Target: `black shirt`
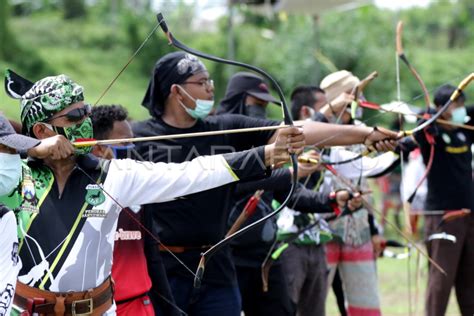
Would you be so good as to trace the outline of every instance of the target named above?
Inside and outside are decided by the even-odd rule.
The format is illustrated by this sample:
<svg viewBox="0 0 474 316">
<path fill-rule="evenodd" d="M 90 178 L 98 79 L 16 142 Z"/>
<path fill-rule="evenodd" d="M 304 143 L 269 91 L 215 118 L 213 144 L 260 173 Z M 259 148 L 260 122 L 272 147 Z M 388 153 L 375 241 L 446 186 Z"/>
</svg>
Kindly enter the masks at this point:
<svg viewBox="0 0 474 316">
<path fill-rule="evenodd" d="M 471 145 L 473 141 L 473 133 L 465 129 L 445 130 L 439 125 L 430 126 L 430 132 L 434 134 L 435 138 L 435 144 L 433 164 L 427 176 L 428 192 L 425 204 L 426 210 L 454 210 L 464 208 L 471 208 L 471 175 L 472 171 L 471 164 L 472 155 L 471 150 Z M 425 165 L 428 163 L 430 152 L 430 147 L 423 132 L 420 132 L 414 135 L 420 147 Z"/>
<path fill-rule="evenodd" d="M 232 209 L 229 221 L 229 227 L 233 224 L 242 211 L 250 197 L 259 189 L 265 190 L 254 214 L 251 215 L 243 225 L 244 226 L 256 221 L 274 211 L 272 204 L 273 199 L 281 203 L 285 200 L 289 193 L 291 185 L 291 174 L 289 169 L 278 169 L 273 171 L 272 175 L 266 179 L 239 184 L 236 194 L 238 201 Z M 260 268 L 275 240 L 278 227 L 276 223 L 277 217 L 273 217 L 260 226 L 237 238 L 232 244 L 232 250 L 236 266 Z M 287 205 L 292 208 L 304 213 L 328 213 L 332 212 L 332 208 L 328 205 L 328 197 L 320 193 L 307 189 L 302 183 L 298 183 L 295 191 Z"/>
<path fill-rule="evenodd" d="M 215 244 L 225 236 L 230 208 L 234 203 L 233 194 L 235 185 L 227 185 L 214 189 L 187 196 L 181 199 L 165 203 L 144 205 L 146 221 L 153 220 L 153 230 L 165 245 L 176 246 L 203 246 Z M 137 144 L 138 159 L 157 162 L 183 162 L 202 155 L 220 154 L 249 149 L 253 147 L 267 144 L 274 132 L 270 131 L 248 133 L 228 134 L 214 136 L 145 142 Z M 181 129 L 168 125 L 160 118 L 154 118 L 133 124 L 133 130 L 136 137 L 210 131 L 278 125 L 279 122 L 249 118 L 241 115 L 222 115 L 209 117 L 204 120 L 200 120 L 191 128 Z M 226 285 L 235 285 L 236 281 L 234 268 L 229 249 L 225 247 L 214 255 L 207 263 L 203 283 Z M 169 277 L 178 276 L 192 278 L 191 274 L 167 253 L 163 252 L 163 260 Z M 192 250 L 178 255 L 182 261 L 194 271 L 197 267 L 201 250 Z"/>
</svg>

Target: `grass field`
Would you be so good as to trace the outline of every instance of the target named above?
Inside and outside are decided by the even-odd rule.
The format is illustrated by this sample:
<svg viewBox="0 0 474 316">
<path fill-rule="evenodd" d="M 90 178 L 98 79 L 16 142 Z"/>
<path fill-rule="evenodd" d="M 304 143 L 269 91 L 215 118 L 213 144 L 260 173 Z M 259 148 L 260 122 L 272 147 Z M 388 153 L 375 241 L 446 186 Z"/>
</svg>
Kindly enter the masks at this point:
<svg viewBox="0 0 474 316">
<path fill-rule="evenodd" d="M 133 53 L 127 49 L 124 49 L 123 39 L 107 35 L 114 34 L 113 29 L 97 28 L 97 23 L 78 21 L 65 24 L 59 14 L 50 16 L 46 19 L 40 16 L 34 16 L 26 18 L 15 18 L 12 22 L 16 30 L 24 36 L 18 39 L 22 46 L 32 47 L 54 72 L 46 75 L 57 75 L 63 73 L 68 75 L 75 81 L 84 86 L 86 102 L 94 104 L 100 95 Z M 148 85 L 148 78 L 140 73 L 137 64 L 132 62 L 102 100 L 101 104 L 119 103 L 126 106 L 132 119 L 141 119 L 147 116 L 147 110 L 140 105 Z M 0 108 L 9 118 L 19 118 L 19 102 L 6 96 L 3 87 L 0 91 Z M 8 67 L 22 75 L 24 70 L 15 68 L 15 66 L 0 60 L 0 68 L 2 72 Z M 100 47 L 102 38 L 109 38 L 111 48 L 106 50 Z M 33 82 L 41 78 L 27 78 Z M 150 70 L 154 62 L 150 61 Z"/>
</svg>

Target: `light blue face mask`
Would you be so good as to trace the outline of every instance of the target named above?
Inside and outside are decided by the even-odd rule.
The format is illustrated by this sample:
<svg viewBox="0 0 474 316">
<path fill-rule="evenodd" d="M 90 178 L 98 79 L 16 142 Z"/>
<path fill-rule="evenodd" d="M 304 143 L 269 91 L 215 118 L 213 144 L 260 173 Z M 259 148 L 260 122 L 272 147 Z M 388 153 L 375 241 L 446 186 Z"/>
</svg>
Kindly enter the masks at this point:
<svg viewBox="0 0 474 316">
<path fill-rule="evenodd" d="M 194 101 L 196 106 L 195 109 L 190 109 L 184 105 L 180 100 L 179 102 L 180 104 L 190 116 L 196 119 L 203 119 L 207 117 L 211 111 L 213 107 L 214 103 L 214 100 L 208 100 L 196 99 L 192 97 L 189 93 L 185 91 L 185 89 L 178 85 L 181 89 L 190 99 Z"/>
<path fill-rule="evenodd" d="M 15 187 L 19 184 L 21 174 L 22 162 L 19 154 L 14 154 L 0 153 L 0 196 L 6 195 L 12 192 Z"/>
<path fill-rule="evenodd" d="M 466 122 L 467 114 L 467 112 L 465 106 L 454 109 L 452 112 L 452 116 L 451 121 L 455 123 L 463 124 Z"/>
</svg>

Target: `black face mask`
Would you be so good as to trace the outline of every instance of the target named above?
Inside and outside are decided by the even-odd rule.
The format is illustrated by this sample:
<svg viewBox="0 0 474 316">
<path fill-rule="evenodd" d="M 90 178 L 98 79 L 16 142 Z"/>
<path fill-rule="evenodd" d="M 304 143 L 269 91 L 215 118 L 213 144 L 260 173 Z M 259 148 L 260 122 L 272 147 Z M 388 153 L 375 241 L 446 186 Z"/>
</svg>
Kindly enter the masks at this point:
<svg viewBox="0 0 474 316">
<path fill-rule="evenodd" d="M 262 106 L 258 105 L 246 105 L 245 107 L 247 116 L 255 118 L 264 119 L 266 119 L 266 108 Z"/>
</svg>

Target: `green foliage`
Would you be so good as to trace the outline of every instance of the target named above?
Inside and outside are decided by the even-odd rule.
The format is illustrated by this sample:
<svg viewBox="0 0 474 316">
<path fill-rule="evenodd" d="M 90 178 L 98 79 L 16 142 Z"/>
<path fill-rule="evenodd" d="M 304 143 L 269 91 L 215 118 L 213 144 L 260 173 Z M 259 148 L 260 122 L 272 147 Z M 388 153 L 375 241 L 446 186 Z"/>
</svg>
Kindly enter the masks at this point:
<svg viewBox="0 0 474 316">
<path fill-rule="evenodd" d="M 19 41 L 18 42 L 14 35 L 17 30 L 8 24 L 10 16 L 9 17 L 10 8 L 7 0 L 0 0 L 0 60 L 13 63 L 20 69 L 26 69 L 26 74 L 31 75 L 36 74 L 50 70 L 50 69 L 43 60 L 39 56 L 35 50 Z"/>
<path fill-rule="evenodd" d="M 84 0 L 63 0 L 64 12 L 64 18 L 67 19 L 73 19 L 82 18 L 87 15 L 86 14 L 86 8 L 84 2 Z"/>
<path fill-rule="evenodd" d="M 317 19 L 301 15 L 282 15 L 258 16 L 251 12 L 249 7 L 238 6 L 234 24 L 235 44 L 235 59 L 261 67 L 278 80 L 287 96 L 298 84 L 315 84 L 335 69 L 348 69 L 361 78 L 377 69 L 379 77 L 364 91 L 368 100 L 383 104 L 396 98 L 395 27 L 399 18 L 405 22 L 403 38 L 406 55 L 419 72 L 431 92 L 444 83 L 456 84 L 471 71 L 474 27 L 474 5 L 468 0 L 434 2 L 429 9 L 416 8 L 399 12 L 378 9 L 373 6 L 365 6 L 351 11 L 326 13 Z M 65 73 L 86 86 L 86 95 L 94 101 L 155 26 L 156 18 L 149 10 L 146 1 L 135 7 L 123 0 L 101 1 L 87 7 L 87 16 L 80 19 L 64 20 L 60 1 L 43 0 L 23 10 L 21 16 L 12 18 L 9 26 L 14 36 L 11 40 L 1 41 L 2 49 L 7 42 L 12 52 L 9 58 L 0 57 L 0 67 L 9 67 L 34 80 L 47 75 Z M 154 63 L 163 55 L 174 50 L 159 28 L 151 37 L 103 101 L 124 104 L 136 118 L 146 117 L 146 112 L 140 105 Z M 223 17 L 217 25 L 219 31 L 203 30 L 197 27 L 196 6 L 183 1 L 162 2 L 161 9 L 173 34 L 186 45 L 220 57 L 228 57 L 228 42 L 227 17 Z M 420 87 L 405 65 L 400 65 L 401 91 L 402 100 L 424 107 Z M 228 77 L 241 69 L 204 61 L 216 83 L 216 100 L 220 99 L 224 94 Z M 392 117 L 366 111 L 367 118 L 374 116 L 369 123 L 388 124 Z M 5 99 L 1 91 L 0 107 L 10 109 L 11 101 Z M 279 107 L 271 106 L 269 111 L 274 118 L 281 118 Z M 469 102 L 474 96 L 471 87 L 466 90 Z M 0 32 L 2 38 L 6 33 Z"/>
</svg>

